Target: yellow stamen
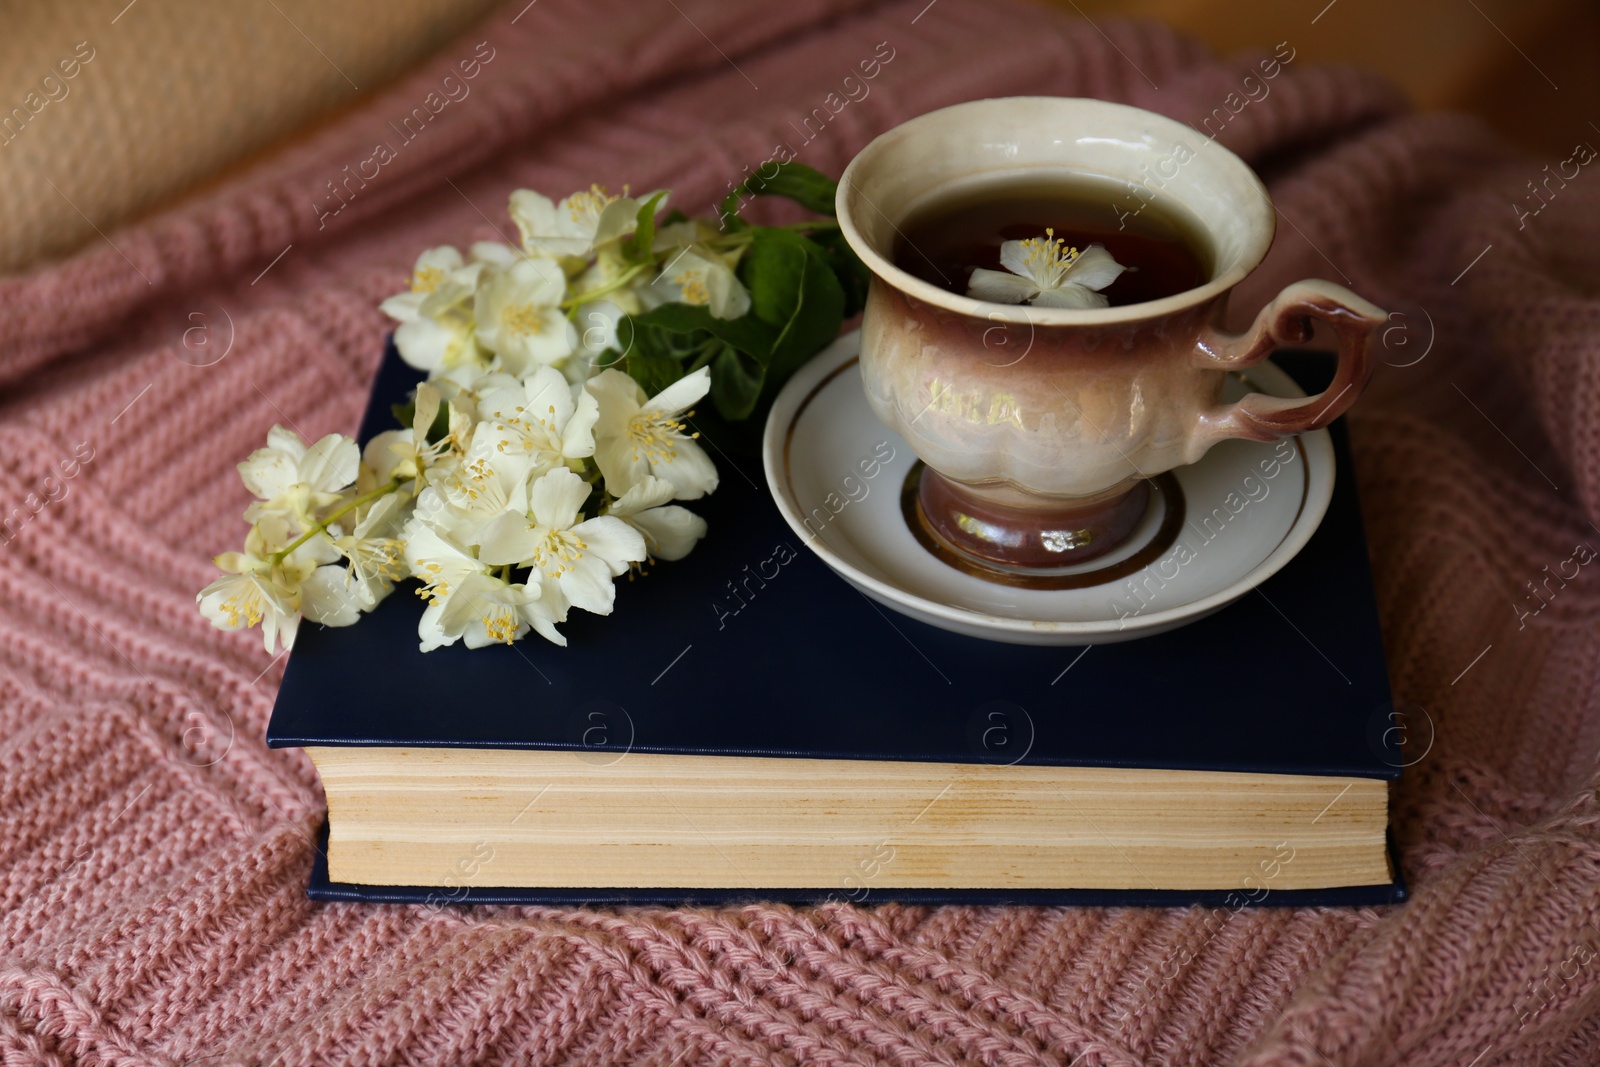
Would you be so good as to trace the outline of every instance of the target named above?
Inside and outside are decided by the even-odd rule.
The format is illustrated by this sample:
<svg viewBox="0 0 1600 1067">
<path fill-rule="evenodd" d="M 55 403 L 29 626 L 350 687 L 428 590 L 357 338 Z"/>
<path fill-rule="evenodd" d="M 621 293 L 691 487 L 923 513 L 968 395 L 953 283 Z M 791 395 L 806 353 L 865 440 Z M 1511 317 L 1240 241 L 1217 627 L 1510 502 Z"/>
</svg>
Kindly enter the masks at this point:
<svg viewBox="0 0 1600 1067">
<path fill-rule="evenodd" d="M 514 614 L 509 608 L 501 607 L 491 613 L 482 616 L 487 635 L 493 641 L 510 644 L 514 641 L 518 627 Z"/>
<path fill-rule="evenodd" d="M 544 322 L 536 309 L 531 304 L 521 304 L 509 307 L 503 310 L 500 317 L 502 326 L 509 332 L 523 336 L 538 335 L 544 329 Z"/>
<path fill-rule="evenodd" d="M 1026 263 L 1028 271 L 1040 285 L 1053 288 L 1059 286 L 1066 273 L 1081 254 L 1078 248 L 1066 245 L 1064 239 L 1054 237 L 1054 228 L 1047 228 L 1045 237 L 1024 239 L 1020 243 L 1026 251 Z"/>
<path fill-rule="evenodd" d="M 640 411 L 630 418 L 627 429 L 627 435 L 632 444 L 632 455 L 636 461 L 642 456 L 651 463 L 669 463 L 677 457 L 675 442 L 684 439 L 685 423 L 665 414 Z"/>
<path fill-rule="evenodd" d="M 575 222 L 582 222 L 585 215 L 597 215 L 609 204 L 619 198 L 609 194 L 603 186 L 594 183 L 589 190 L 575 193 L 566 199 L 570 217 Z"/>
<path fill-rule="evenodd" d="M 674 276 L 673 280 L 681 289 L 681 302 L 691 305 L 703 306 L 709 303 L 710 295 L 702 271 L 686 271 Z"/>
</svg>

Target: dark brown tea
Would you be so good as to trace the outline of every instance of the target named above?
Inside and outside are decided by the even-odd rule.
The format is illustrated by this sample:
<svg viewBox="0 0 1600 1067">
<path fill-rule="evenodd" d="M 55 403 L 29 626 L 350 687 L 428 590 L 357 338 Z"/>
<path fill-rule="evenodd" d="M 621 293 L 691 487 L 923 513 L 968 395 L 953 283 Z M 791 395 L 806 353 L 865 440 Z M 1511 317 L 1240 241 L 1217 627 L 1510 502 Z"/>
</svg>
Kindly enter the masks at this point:
<svg viewBox="0 0 1600 1067">
<path fill-rule="evenodd" d="M 1069 179 L 1033 179 L 984 185 L 962 192 L 917 211 L 901 227 L 894 254 L 895 265 L 921 279 L 964 296 L 974 268 L 1002 271 L 1001 246 L 1004 241 L 1043 237 L 1052 228 L 1055 237 L 1080 250 L 1100 243 L 1126 270 L 1100 292 L 1114 306 L 1157 300 L 1197 287 L 1210 279 L 1212 255 L 1201 225 L 1181 208 L 1131 196 L 1123 182 L 1077 176 Z"/>
</svg>

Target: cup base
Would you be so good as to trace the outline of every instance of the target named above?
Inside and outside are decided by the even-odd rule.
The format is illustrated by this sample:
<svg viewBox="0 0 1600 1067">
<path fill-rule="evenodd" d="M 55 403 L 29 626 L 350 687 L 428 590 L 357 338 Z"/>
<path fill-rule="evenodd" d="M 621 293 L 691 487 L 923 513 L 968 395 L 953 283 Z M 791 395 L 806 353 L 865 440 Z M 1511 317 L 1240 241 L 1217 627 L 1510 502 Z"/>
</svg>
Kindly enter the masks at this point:
<svg viewBox="0 0 1600 1067">
<path fill-rule="evenodd" d="M 1118 492 L 1065 506 L 1018 507 L 988 499 L 923 467 L 917 490 L 916 517 L 930 535 L 955 553 L 980 565 L 980 570 L 997 570 L 1022 576 L 1055 574 L 1110 553 L 1125 542 L 1142 521 L 1154 495 L 1149 482 L 1143 479 Z"/>
</svg>

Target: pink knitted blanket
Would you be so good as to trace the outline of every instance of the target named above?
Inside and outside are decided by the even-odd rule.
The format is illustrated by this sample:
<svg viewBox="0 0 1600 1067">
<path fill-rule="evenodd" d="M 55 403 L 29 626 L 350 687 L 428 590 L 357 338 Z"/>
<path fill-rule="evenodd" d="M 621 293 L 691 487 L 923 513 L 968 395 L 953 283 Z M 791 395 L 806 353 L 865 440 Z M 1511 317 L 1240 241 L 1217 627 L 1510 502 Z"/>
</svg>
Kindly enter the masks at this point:
<svg viewBox="0 0 1600 1067">
<path fill-rule="evenodd" d="M 975 0 L 749 3 L 520 0 L 387 93 L 243 175 L 38 273 L 0 281 L 0 870 L 0 1047 L 8 1064 L 703 1063 L 1494 1065 L 1600 1063 L 1600 837 L 1597 787 L 1600 573 L 1587 568 L 1600 546 L 1600 180 L 1582 150 L 1547 167 L 1502 149 L 1473 121 L 1412 114 L 1387 86 L 1353 70 L 1308 68 L 1285 42 L 1269 79 L 1256 56 L 1225 63 L 1157 26 L 1077 21 L 1047 9 Z M 1410 702 L 1410 769 L 1396 793 L 1395 829 L 1413 900 L 1368 911 L 770 907 L 693 910 L 314 906 L 303 896 L 322 799 L 307 759 L 261 743 L 280 670 L 252 635 L 219 635 L 194 610 L 213 553 L 236 545 L 245 495 L 233 467 L 279 421 L 310 436 L 353 430 L 389 323 L 375 310 L 425 245 L 494 237 L 512 187 L 563 193 L 591 182 L 671 187 L 695 211 L 784 143 L 804 162 L 835 173 L 869 137 L 909 116 L 968 97 L 1034 93 L 1103 96 L 1189 120 L 1260 168 L 1282 211 L 1277 247 L 1236 303 L 1246 313 L 1292 278 L 1328 276 L 1395 310 L 1381 373 L 1351 424 L 1397 699 Z M 470 94 L 433 113 L 426 99 L 474 59 Z M 1249 634 L 1234 662 L 1216 665 L 1228 684 L 1248 684 Z"/>
</svg>

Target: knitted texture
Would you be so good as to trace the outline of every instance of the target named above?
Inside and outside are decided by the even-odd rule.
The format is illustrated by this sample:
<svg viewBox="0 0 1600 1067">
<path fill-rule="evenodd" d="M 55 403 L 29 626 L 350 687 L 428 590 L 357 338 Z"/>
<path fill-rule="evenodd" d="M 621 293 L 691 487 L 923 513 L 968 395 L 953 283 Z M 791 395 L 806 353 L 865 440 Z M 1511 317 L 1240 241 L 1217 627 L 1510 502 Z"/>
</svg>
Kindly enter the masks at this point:
<svg viewBox="0 0 1600 1067">
<path fill-rule="evenodd" d="M 0 280 L 0 735 L 0 1044 L 5 1064 L 627 1063 L 1439 1065 L 1594 1064 L 1600 1037 L 1600 835 L 1597 784 L 1600 576 L 1587 566 L 1600 512 L 1600 180 L 1585 170 L 1542 186 L 1545 206 L 1520 229 L 1514 209 L 1547 174 L 1464 119 L 1411 114 L 1391 88 L 1357 71 L 1288 65 L 1243 96 L 1260 57 L 1224 62 L 1158 26 L 1073 20 L 1048 9 L 973 0 L 752 4 L 519 1 L 383 95 L 251 169 L 40 273 Z M 1282 214 L 1274 251 L 1234 300 L 1242 319 L 1289 280 L 1329 276 L 1394 311 L 1377 380 L 1350 420 L 1397 700 L 1408 702 L 1408 771 L 1395 792 L 1394 828 L 1413 900 L 1383 909 L 1031 909 L 877 906 L 598 909 L 313 905 L 303 895 L 323 800 L 307 758 L 261 742 L 283 661 L 264 656 L 257 634 L 218 634 L 194 610 L 213 553 L 236 546 L 246 497 L 233 466 L 279 421 L 309 436 L 354 429 L 389 323 L 375 310 L 424 247 L 509 233 L 505 196 L 524 185 L 558 195 L 593 182 L 674 188 L 676 205 L 697 212 L 781 143 L 833 174 L 875 133 L 923 111 L 973 97 L 1039 93 L 1099 96 L 1161 111 L 1213 132 L 1264 174 Z M 467 101 L 447 109 L 330 216 L 327 184 L 364 159 L 481 39 L 495 48 Z M 862 97 L 835 113 L 824 100 L 884 42 L 893 50 Z M 1213 683 L 1248 688 L 1251 635 Z M 1329 621 L 1287 619 L 1313 644 Z"/>
</svg>

